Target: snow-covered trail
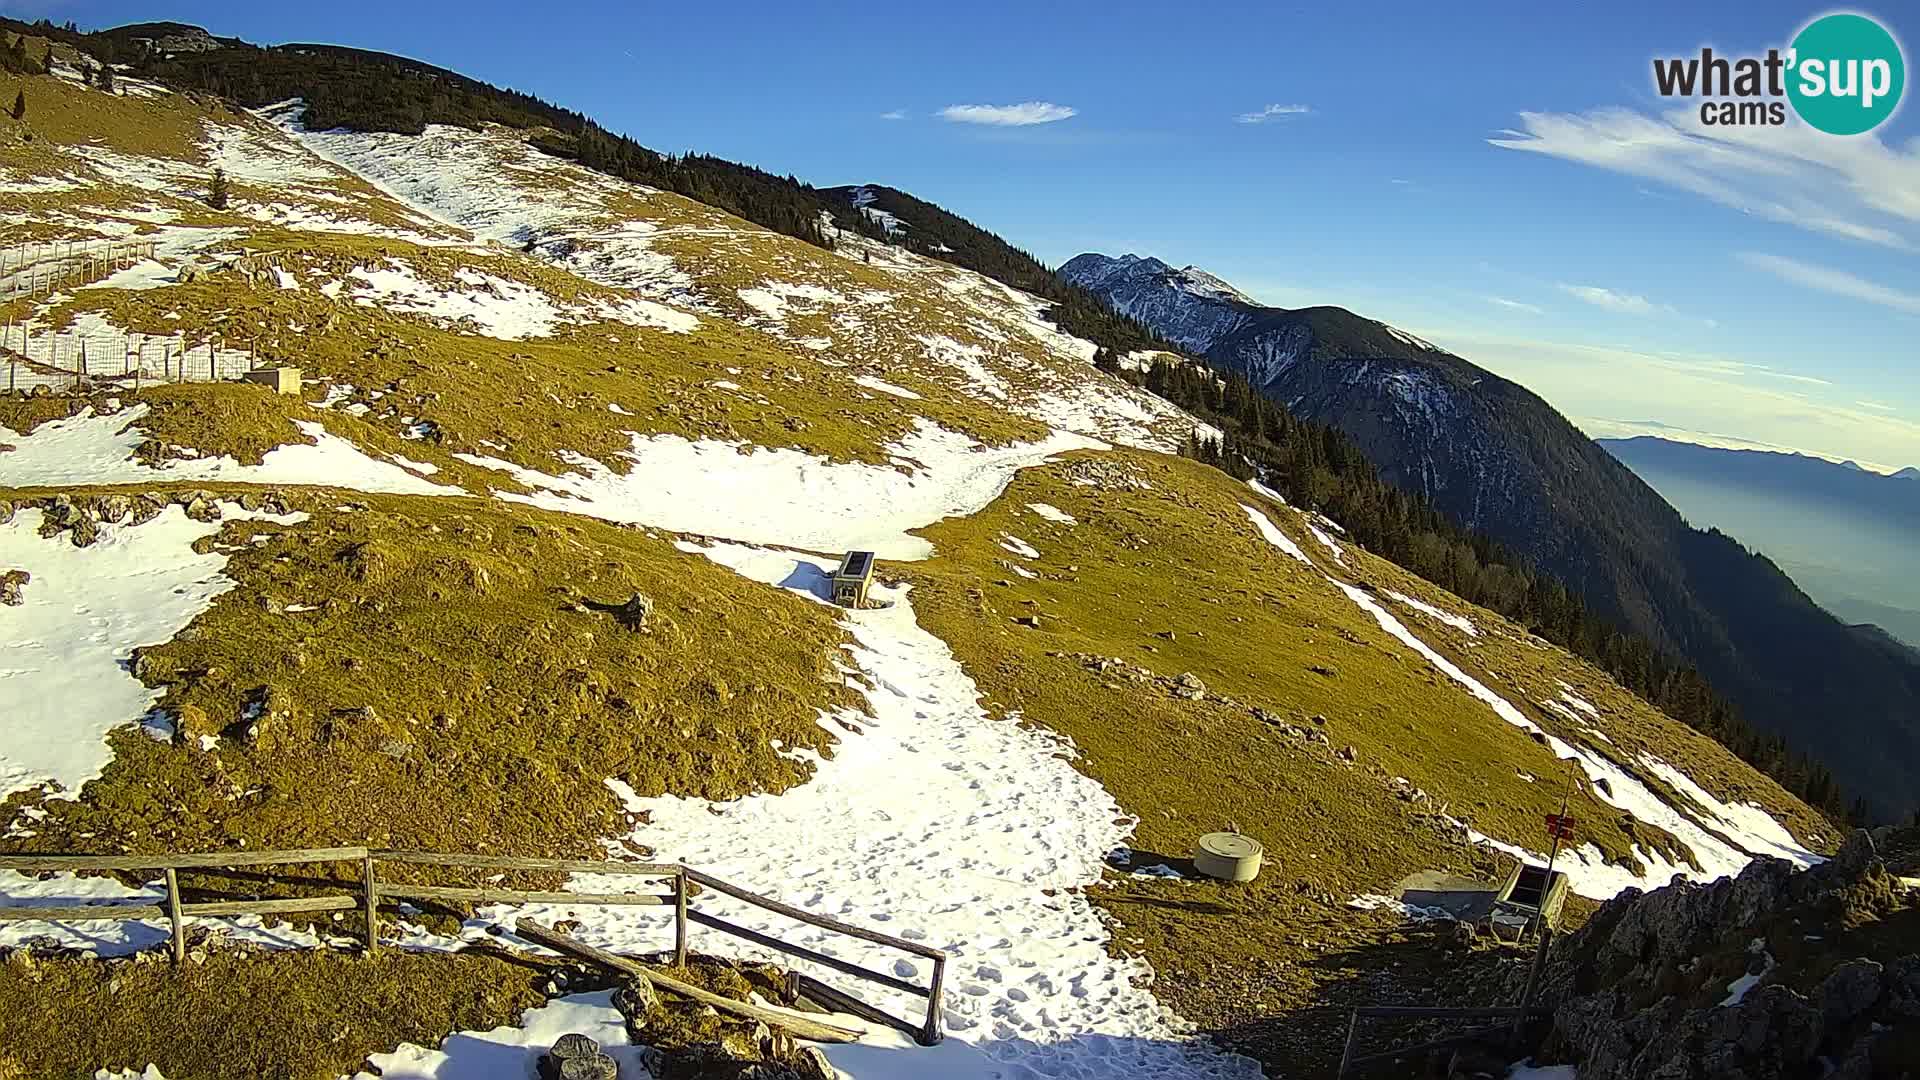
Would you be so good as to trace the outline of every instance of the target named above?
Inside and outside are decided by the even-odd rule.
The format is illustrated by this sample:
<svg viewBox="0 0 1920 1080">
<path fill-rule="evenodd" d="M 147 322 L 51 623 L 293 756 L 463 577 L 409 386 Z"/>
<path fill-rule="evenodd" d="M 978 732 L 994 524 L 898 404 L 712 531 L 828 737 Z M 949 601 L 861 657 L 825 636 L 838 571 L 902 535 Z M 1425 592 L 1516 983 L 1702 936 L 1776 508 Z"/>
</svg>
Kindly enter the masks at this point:
<svg viewBox="0 0 1920 1080">
<path fill-rule="evenodd" d="M 652 816 L 632 837 L 675 859 L 802 908 L 940 948 L 950 953 L 943 1018 L 949 1039 L 938 1048 L 917 1048 L 891 1031 L 878 1031 L 862 1044 L 825 1048 L 836 1066 L 852 1077 L 1258 1077 L 1255 1063 L 1191 1040 L 1185 1025 L 1143 988 L 1151 973 L 1144 963 L 1108 955 L 1109 927 L 1079 889 L 1099 881 L 1105 855 L 1129 836 L 1133 822 L 1103 788 L 1064 759 L 1071 748 L 1055 735 L 989 716 L 978 703 L 978 690 L 945 644 L 918 625 L 906 590 L 875 589 L 887 608 L 846 613 L 854 674 L 868 682 L 869 713 L 839 716 L 863 730 L 847 734 L 809 782 L 780 794 L 719 803 L 673 797 L 628 800 Z M 765 933 L 925 985 L 928 961 L 780 917 L 722 896 L 702 896 L 698 908 Z M 544 905 L 484 910 L 464 933 L 520 916 L 578 920 L 582 939 L 624 951 L 654 952 L 672 940 L 666 913 Z M 719 545 L 696 550 L 752 578 L 825 601 L 830 564 L 782 550 Z M 817 968 L 812 973 L 904 1017 L 918 1018 L 924 1001 Z M 695 927 L 696 950 L 809 966 L 729 936 Z M 591 891 L 611 883 L 580 875 L 572 887 Z M 467 1073 L 420 1071 L 386 1075 L 450 1076 Z"/>
</svg>

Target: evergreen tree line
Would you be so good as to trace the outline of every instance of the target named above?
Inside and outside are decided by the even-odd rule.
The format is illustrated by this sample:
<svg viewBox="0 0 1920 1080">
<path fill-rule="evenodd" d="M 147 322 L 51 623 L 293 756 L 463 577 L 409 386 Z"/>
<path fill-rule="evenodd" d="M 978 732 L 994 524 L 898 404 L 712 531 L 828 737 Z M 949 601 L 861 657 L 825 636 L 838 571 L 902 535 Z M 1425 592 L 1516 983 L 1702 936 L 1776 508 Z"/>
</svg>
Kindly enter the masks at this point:
<svg viewBox="0 0 1920 1080">
<path fill-rule="evenodd" d="M 204 52 L 141 59 L 140 75 L 168 85 L 218 94 L 252 108 L 297 97 L 306 101 L 305 125 L 314 130 L 344 129 L 418 135 L 431 123 L 476 129 L 487 122 L 522 129 L 552 129 L 533 138 L 536 147 L 622 179 L 681 194 L 765 227 L 825 247 L 830 242 L 820 223 L 831 208 L 825 198 L 800 181 L 708 155 L 661 155 L 626 136 L 609 132 L 580 114 L 517 91 L 503 89 L 438 68 L 397 57 L 335 46 L 293 45 L 270 48 L 238 45 Z"/>
<path fill-rule="evenodd" d="M 1223 375 L 1198 364 L 1158 362 L 1144 372 L 1118 370 L 1112 352 L 1102 349 L 1095 362 L 1221 429 L 1221 439 L 1190 437 L 1182 453 L 1241 479 L 1257 478 L 1300 508 L 1321 512 L 1339 523 L 1356 543 L 1468 601 L 1497 612 L 1609 672 L 1622 685 L 1676 719 L 1712 738 L 1832 819 L 1865 820 L 1865 803 L 1849 803 L 1828 768 L 1789 748 L 1779 737 L 1760 733 L 1694 667 L 1597 616 L 1558 579 L 1537 570 L 1485 535 L 1460 528 L 1422 498 L 1384 481 L 1355 443 L 1335 427 L 1299 419 L 1259 393 L 1243 375 Z"/>
</svg>

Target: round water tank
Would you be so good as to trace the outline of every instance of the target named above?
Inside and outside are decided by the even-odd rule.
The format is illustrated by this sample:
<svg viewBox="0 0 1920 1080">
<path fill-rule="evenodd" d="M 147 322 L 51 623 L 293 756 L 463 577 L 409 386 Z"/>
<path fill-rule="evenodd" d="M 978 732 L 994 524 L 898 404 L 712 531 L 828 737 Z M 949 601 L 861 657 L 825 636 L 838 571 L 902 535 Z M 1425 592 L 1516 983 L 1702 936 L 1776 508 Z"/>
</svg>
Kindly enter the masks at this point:
<svg viewBox="0 0 1920 1080">
<path fill-rule="evenodd" d="M 1259 842 L 1242 834 L 1227 832 L 1218 832 L 1203 835 L 1195 845 L 1193 856 L 1196 869 L 1207 876 L 1226 881 L 1245 882 L 1253 880 L 1260 871 L 1263 858 L 1263 847 Z"/>
</svg>

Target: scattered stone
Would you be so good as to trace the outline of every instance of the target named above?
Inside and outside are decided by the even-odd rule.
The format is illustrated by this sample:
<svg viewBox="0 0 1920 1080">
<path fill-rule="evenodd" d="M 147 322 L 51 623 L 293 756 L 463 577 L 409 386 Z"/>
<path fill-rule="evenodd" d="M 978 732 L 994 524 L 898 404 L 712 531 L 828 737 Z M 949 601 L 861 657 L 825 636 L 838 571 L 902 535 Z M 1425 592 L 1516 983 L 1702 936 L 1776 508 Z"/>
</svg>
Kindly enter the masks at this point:
<svg viewBox="0 0 1920 1080">
<path fill-rule="evenodd" d="M 1357 761 L 1357 751 L 1355 747 L 1348 745 L 1337 750 L 1335 756 L 1343 761 L 1351 763 Z"/>
<path fill-rule="evenodd" d="M 9 500 L 0 500 L 0 525 L 4 525 L 11 522 L 15 513 L 15 504 Z"/>
<path fill-rule="evenodd" d="M 1328 664 L 1315 664 L 1308 667 L 1309 672 L 1329 678 L 1334 678 L 1338 676 L 1338 671 L 1336 667 Z"/>
<path fill-rule="evenodd" d="M 1199 700 L 1207 697 L 1207 689 L 1203 681 L 1191 672 L 1184 672 L 1174 680 L 1172 692 L 1175 697 L 1190 700 Z"/>
<path fill-rule="evenodd" d="M 1015 618 L 1014 622 L 1019 625 L 1029 628 L 1037 629 L 1041 627 L 1041 618 L 1037 615 L 1028 615 Z"/>
</svg>

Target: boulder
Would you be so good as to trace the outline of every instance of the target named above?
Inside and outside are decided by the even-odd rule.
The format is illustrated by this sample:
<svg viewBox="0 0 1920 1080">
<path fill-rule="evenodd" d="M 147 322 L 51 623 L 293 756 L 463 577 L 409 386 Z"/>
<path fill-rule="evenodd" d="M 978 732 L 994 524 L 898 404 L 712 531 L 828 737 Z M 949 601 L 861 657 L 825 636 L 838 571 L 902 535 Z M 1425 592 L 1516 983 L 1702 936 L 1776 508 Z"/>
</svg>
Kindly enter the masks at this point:
<svg viewBox="0 0 1920 1080">
<path fill-rule="evenodd" d="M 1870 959 L 1859 958 L 1837 965 L 1821 984 L 1816 996 L 1826 1023 L 1831 1026 L 1841 1026 L 1849 1023 L 1872 1008 L 1880 998 L 1882 988 L 1883 964 Z"/>
<path fill-rule="evenodd" d="M 638 631 L 645 628 L 647 619 L 655 608 L 655 602 L 646 595 L 636 591 L 614 611 L 616 619 L 629 629 Z"/>
<path fill-rule="evenodd" d="M 12 569 L 0 574 L 0 605 L 11 606 L 21 606 L 24 602 L 23 590 L 31 579 L 30 573 L 23 569 Z"/>
<path fill-rule="evenodd" d="M 177 706 L 173 711 L 174 738 L 176 743 L 186 746 L 198 746 L 204 737 L 218 737 L 222 728 L 202 707 L 189 703 Z"/>
<path fill-rule="evenodd" d="M 1188 700 L 1201 700 L 1207 696 L 1207 689 L 1203 681 L 1192 672 L 1184 672 L 1174 680 L 1171 691 L 1173 696 Z"/>
<path fill-rule="evenodd" d="M 69 536 L 73 545 L 78 548 L 86 548 L 98 541 L 101 535 L 99 524 L 91 517 L 83 515 L 74 520 Z"/>
</svg>

